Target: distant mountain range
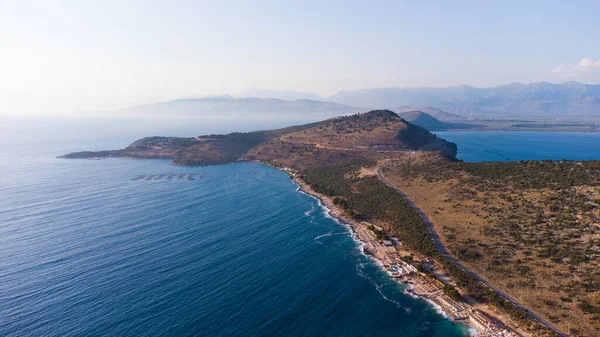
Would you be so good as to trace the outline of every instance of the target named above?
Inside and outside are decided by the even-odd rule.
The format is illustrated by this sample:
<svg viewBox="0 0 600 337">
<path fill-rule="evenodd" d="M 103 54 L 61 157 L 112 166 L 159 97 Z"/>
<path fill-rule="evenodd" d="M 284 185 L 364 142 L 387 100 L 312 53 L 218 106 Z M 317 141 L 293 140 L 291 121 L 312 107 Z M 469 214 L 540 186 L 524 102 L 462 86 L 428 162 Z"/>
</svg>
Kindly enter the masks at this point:
<svg viewBox="0 0 600 337">
<path fill-rule="evenodd" d="M 163 115 L 186 116 L 217 117 L 288 117 L 309 118 L 313 117 L 319 119 L 357 113 L 360 109 L 336 103 L 305 99 L 293 100 L 285 100 L 270 98 L 259 98 L 255 97 L 243 98 L 235 98 L 228 95 L 210 97 L 172 100 L 167 102 L 141 105 L 115 111 L 113 113 L 131 115 Z"/>
<path fill-rule="evenodd" d="M 463 121 L 470 117 L 508 119 L 537 119 L 541 118 L 570 119 L 600 118 L 600 85 L 590 85 L 573 82 L 557 84 L 543 82 L 528 84 L 515 83 L 487 88 L 460 86 L 441 88 L 381 88 L 350 91 L 343 90 L 332 96 L 322 99 L 315 94 L 292 91 L 279 91 L 263 89 L 252 89 L 237 96 L 247 96 L 236 98 L 229 95 L 179 99 L 158 103 L 140 105 L 112 112 L 117 114 L 168 115 L 230 117 L 277 117 L 311 119 L 319 119 L 351 114 L 376 109 L 388 109 L 398 113 L 410 111 L 422 111 L 443 122 L 454 121 Z"/>
<path fill-rule="evenodd" d="M 301 92 L 290 90 L 279 91 L 275 90 L 265 89 L 251 89 L 237 95 L 235 97 L 246 98 L 252 97 L 263 98 L 271 98 L 283 100 L 314 100 L 323 101 L 323 98 L 316 94 L 312 93 Z"/>
<path fill-rule="evenodd" d="M 600 117 L 600 85 L 591 85 L 574 82 L 568 82 L 557 84 L 542 82 L 540 83 L 524 84 L 516 83 L 487 88 L 478 88 L 464 85 L 444 88 L 385 88 L 350 91 L 343 90 L 332 96 L 327 98 L 328 101 L 364 108 L 391 108 L 399 106 L 430 106 L 447 112 L 465 116 L 478 116 L 519 117 L 523 118 L 536 117 Z"/>
</svg>

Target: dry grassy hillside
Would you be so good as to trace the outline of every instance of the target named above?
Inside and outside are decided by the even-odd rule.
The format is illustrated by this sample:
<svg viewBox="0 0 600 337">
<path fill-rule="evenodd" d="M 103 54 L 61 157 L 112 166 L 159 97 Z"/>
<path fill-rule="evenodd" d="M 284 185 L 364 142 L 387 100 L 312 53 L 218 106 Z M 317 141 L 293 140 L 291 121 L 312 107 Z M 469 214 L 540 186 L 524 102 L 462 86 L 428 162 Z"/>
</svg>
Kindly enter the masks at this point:
<svg viewBox="0 0 600 337">
<path fill-rule="evenodd" d="M 426 130 L 406 122 L 391 111 L 381 110 L 328 120 L 310 128 L 284 134 L 277 138 L 268 141 L 250 150 L 246 157 L 252 159 L 275 162 L 299 169 L 314 166 L 325 166 L 347 161 L 355 158 L 366 157 L 377 159 L 392 157 L 402 152 L 416 150 L 424 150 L 441 151 L 450 157 L 454 157 L 456 152 L 456 145 L 441 140 Z"/>
<path fill-rule="evenodd" d="M 403 191 L 431 218 L 443 242 L 455 256 L 477 272 L 529 307 L 575 336 L 600 336 L 600 162 L 560 162 L 464 163 L 430 160 L 421 156 L 414 156 L 390 163 L 384 171 L 385 177 Z"/>
</svg>

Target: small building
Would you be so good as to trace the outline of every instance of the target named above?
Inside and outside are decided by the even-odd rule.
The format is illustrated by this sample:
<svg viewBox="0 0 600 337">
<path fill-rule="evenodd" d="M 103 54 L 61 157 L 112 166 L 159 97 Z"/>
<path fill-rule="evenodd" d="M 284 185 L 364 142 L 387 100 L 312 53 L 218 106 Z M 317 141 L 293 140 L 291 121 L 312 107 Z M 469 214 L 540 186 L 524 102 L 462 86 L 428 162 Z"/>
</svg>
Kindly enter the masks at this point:
<svg viewBox="0 0 600 337">
<path fill-rule="evenodd" d="M 384 247 L 385 246 L 392 246 L 394 245 L 392 241 L 390 240 L 383 240 Z"/>
</svg>

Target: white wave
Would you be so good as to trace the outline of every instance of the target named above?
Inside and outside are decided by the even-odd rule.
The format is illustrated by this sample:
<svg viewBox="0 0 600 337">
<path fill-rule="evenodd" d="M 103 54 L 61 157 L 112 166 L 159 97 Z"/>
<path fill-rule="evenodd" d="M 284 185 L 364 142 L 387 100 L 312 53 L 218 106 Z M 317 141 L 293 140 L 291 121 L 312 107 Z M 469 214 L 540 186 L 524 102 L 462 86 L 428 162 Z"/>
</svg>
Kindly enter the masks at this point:
<svg viewBox="0 0 600 337">
<path fill-rule="evenodd" d="M 359 263 L 356 264 L 356 267 L 357 275 L 366 279 L 370 281 L 370 283 L 372 283 L 372 279 L 363 272 L 364 264 L 359 262 Z"/>
<path fill-rule="evenodd" d="M 310 197 L 316 200 L 318 205 L 322 209 L 324 217 L 331 219 L 336 223 L 346 228 L 347 232 L 351 235 L 351 237 L 356 244 L 358 249 L 363 255 L 368 256 L 364 252 L 364 243 L 360 240 L 350 224 L 341 221 L 337 218 L 331 215 L 331 209 L 324 205 L 321 200 L 317 197 L 313 195 L 302 190 L 299 184 L 295 183 L 297 187 L 296 190 L 297 191 Z"/>
<path fill-rule="evenodd" d="M 311 215 L 314 211 L 315 209 L 313 205 L 311 203 L 311 209 L 308 211 L 307 211 L 303 213 L 307 216 L 311 216 Z"/>
<path fill-rule="evenodd" d="M 376 290 L 377 290 L 384 300 L 385 300 L 394 304 L 398 308 L 403 308 L 402 304 L 400 302 L 393 300 L 389 298 L 382 292 L 381 287 L 385 286 L 390 284 L 383 283 L 385 284 L 377 284 L 377 282 L 372 278 L 365 273 L 364 272 L 365 263 L 359 262 L 356 265 L 357 275 L 364 278 L 374 285 Z"/>
<path fill-rule="evenodd" d="M 385 300 L 392 303 L 396 305 L 397 308 L 402 308 L 402 304 L 394 300 L 390 299 L 387 297 L 385 295 L 381 290 L 380 288 L 386 284 L 381 284 L 383 285 L 376 285 L 376 289 Z"/>
<path fill-rule="evenodd" d="M 334 233 L 328 232 L 330 233 L 323 234 L 318 236 L 314 238 L 314 242 L 315 241 L 319 243 L 322 243 L 318 241 L 318 240 L 325 237 L 329 237 L 337 235 L 346 235 L 349 233 L 345 232 L 338 233 Z"/>
<path fill-rule="evenodd" d="M 468 328 L 469 335 L 472 336 L 479 336 L 479 330 L 478 332 L 477 328 L 471 326 L 471 327 Z"/>
<path fill-rule="evenodd" d="M 448 314 L 445 312 L 443 310 L 439 305 L 429 299 L 425 298 L 423 299 L 428 302 L 435 310 L 436 312 L 445 318 L 449 320 L 451 320 Z"/>
<path fill-rule="evenodd" d="M 325 233 L 327 234 L 323 234 L 316 237 L 313 239 L 316 241 L 321 238 L 326 237 L 332 236 L 332 233 Z"/>
</svg>

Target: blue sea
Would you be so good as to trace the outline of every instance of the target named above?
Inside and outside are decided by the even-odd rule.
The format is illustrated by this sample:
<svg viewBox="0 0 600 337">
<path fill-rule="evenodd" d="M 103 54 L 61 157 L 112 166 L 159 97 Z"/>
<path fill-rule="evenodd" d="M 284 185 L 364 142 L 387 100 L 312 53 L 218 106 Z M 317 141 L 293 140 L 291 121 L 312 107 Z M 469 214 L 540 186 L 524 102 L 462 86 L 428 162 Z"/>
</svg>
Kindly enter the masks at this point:
<svg viewBox="0 0 600 337">
<path fill-rule="evenodd" d="M 474 131 L 445 131 L 436 133 L 439 137 L 458 144 L 458 158 L 468 162 L 530 160 L 541 160 L 548 159 L 559 160 L 563 159 L 572 160 L 600 160 L 600 133 L 556 132 L 528 131 L 486 131 L 482 132 Z"/>
<path fill-rule="evenodd" d="M 313 197 L 300 193 L 285 172 L 254 163 L 190 168 L 170 166 L 167 160 L 108 159 L 102 160 L 73 160 L 55 159 L 58 154 L 81 149 L 119 148 L 134 140 L 126 137 L 107 140 L 81 136 L 83 140 L 44 138 L 42 142 L 26 136 L 20 142 L 12 139 L 0 145 L 0 336 L 393 336 L 448 337 L 469 335 L 466 327 L 451 322 L 424 301 L 404 295 L 402 285 L 391 280 L 374 262 L 364 255 L 348 228 L 329 217 Z M 193 180 L 179 179 L 179 174 L 192 175 Z M 138 179 L 140 175 L 153 177 Z"/>
<path fill-rule="evenodd" d="M 365 255 L 347 227 L 330 218 L 315 199 L 300 192 L 285 173 L 256 163 L 189 168 L 171 166 L 167 160 L 106 159 L 102 160 L 60 160 L 56 156 L 73 150 L 119 148 L 136 139 L 123 133 L 109 139 L 85 134 L 4 139 L 0 147 L 0 336 L 359 336 L 448 337 L 469 335 L 466 328 L 449 321 L 423 300 L 403 294 L 403 286 L 393 281 Z M 489 132 L 469 140 L 457 133 L 445 138 L 459 143 L 461 157 L 477 159 L 470 149 L 486 142 Z M 582 149 L 577 146 L 555 156 L 564 157 Z M 600 139 L 596 137 L 588 151 L 597 151 Z M 564 137 L 558 133 L 547 133 L 545 138 Z M 506 152 L 503 158 L 517 158 L 516 154 Z M 190 174 L 193 180 L 179 178 Z"/>
</svg>

